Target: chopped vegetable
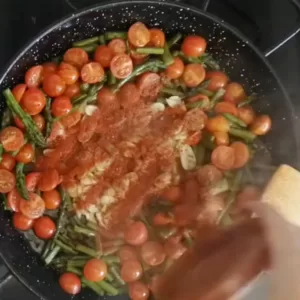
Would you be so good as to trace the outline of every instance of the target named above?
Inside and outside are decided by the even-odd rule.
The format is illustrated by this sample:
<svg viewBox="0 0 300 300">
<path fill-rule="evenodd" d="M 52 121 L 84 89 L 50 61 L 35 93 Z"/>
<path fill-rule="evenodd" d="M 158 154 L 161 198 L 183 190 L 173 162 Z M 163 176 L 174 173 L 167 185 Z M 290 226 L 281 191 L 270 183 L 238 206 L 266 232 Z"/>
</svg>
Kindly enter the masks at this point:
<svg viewBox="0 0 300 300">
<path fill-rule="evenodd" d="M 16 166 L 16 183 L 17 189 L 23 199 L 28 200 L 29 200 L 29 194 L 26 186 L 25 179 L 24 168 L 24 164 L 22 163 L 18 163 Z"/>
</svg>

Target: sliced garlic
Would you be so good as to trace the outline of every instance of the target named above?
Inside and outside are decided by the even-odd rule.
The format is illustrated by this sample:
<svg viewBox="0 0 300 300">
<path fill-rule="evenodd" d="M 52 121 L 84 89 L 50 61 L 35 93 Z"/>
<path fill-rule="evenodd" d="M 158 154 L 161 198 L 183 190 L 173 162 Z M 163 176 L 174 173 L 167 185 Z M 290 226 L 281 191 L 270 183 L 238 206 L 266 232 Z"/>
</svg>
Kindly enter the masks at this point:
<svg viewBox="0 0 300 300">
<path fill-rule="evenodd" d="M 85 108 L 85 114 L 89 116 L 92 116 L 94 113 L 95 112 L 99 109 L 96 105 L 87 105 Z"/>
<path fill-rule="evenodd" d="M 181 164 L 184 170 L 191 170 L 195 169 L 196 165 L 196 158 L 193 150 L 192 147 L 186 144 L 184 144 L 180 149 L 180 156 Z"/>
<path fill-rule="evenodd" d="M 166 99 L 167 104 L 171 107 L 174 107 L 179 105 L 182 104 L 182 101 L 180 97 L 178 96 L 172 96 Z"/>
<path fill-rule="evenodd" d="M 161 112 L 165 110 L 165 105 L 163 103 L 156 102 L 155 104 L 154 102 L 151 106 L 151 111 L 155 113 L 157 112 Z"/>
</svg>

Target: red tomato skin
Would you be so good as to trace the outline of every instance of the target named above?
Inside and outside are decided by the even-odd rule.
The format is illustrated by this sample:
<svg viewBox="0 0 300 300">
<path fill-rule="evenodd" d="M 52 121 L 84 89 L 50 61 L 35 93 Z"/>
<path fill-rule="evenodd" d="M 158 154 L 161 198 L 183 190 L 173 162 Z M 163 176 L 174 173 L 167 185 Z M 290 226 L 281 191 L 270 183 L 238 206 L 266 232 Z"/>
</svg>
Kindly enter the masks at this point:
<svg viewBox="0 0 300 300">
<path fill-rule="evenodd" d="M 194 63 L 186 65 L 182 76 L 183 80 L 187 86 L 191 88 L 196 87 L 205 79 L 205 72 L 206 74 L 204 67 L 200 64 L 195 64 Z"/>
<path fill-rule="evenodd" d="M 227 84 L 229 80 L 229 79 L 225 73 L 220 71 L 211 71 L 206 74 L 206 79 L 210 80 L 210 82 L 207 88 L 209 90 L 213 92 L 215 92 L 221 88 L 224 88 Z"/>
<path fill-rule="evenodd" d="M 19 208 L 21 196 L 19 194 L 16 188 L 15 188 L 7 194 L 7 204 L 10 209 L 15 212 L 19 212 Z"/>
<path fill-rule="evenodd" d="M 126 44 L 124 40 L 117 38 L 112 40 L 108 43 L 109 50 L 110 49 L 112 52 L 113 56 L 117 55 L 118 54 L 122 54 L 126 52 Z"/>
<path fill-rule="evenodd" d="M 33 224 L 34 224 L 34 220 L 29 218 L 25 216 L 21 213 L 19 212 L 15 212 L 13 216 L 13 223 L 14 227 L 18 230 L 25 231 L 27 231 L 32 228 Z"/>
<path fill-rule="evenodd" d="M 38 184 L 39 190 L 43 192 L 52 190 L 56 188 L 56 187 L 60 182 L 60 177 L 56 169 L 48 169 L 41 174 L 41 177 Z"/>
<path fill-rule="evenodd" d="M 20 203 L 20 212 L 30 219 L 36 219 L 40 217 L 44 214 L 45 208 L 45 204 L 42 198 L 37 194 L 30 192 L 29 193 L 29 200 L 26 200 L 21 198 Z"/>
<path fill-rule="evenodd" d="M 64 116 L 70 112 L 71 112 L 72 108 L 72 104 L 70 98 L 69 98 L 65 96 L 58 96 L 60 97 L 56 97 L 53 101 L 51 107 L 52 114 L 56 117 Z"/>
<path fill-rule="evenodd" d="M 79 77 L 79 73 L 77 69 L 77 68 L 70 64 L 63 62 L 62 62 L 59 67 L 57 73 L 63 80 L 67 85 L 73 84 L 77 81 Z"/>
<path fill-rule="evenodd" d="M 110 63 L 110 69 L 112 73 L 115 77 L 119 79 L 123 79 L 127 77 L 132 73 L 133 69 L 133 63 L 131 57 L 126 54 L 121 54 L 114 56 Z"/>
<path fill-rule="evenodd" d="M 194 35 L 190 35 L 185 38 L 181 46 L 181 49 L 184 54 L 191 57 L 197 57 L 201 56 L 205 52 L 207 44 L 206 40 L 203 37 Z"/>
<path fill-rule="evenodd" d="M 121 270 L 121 275 L 122 279 L 126 282 L 133 282 L 141 278 L 142 276 L 143 271 L 142 266 L 140 262 L 136 260 L 126 260 L 125 262 L 124 260 Z"/>
<path fill-rule="evenodd" d="M 63 95 L 64 96 L 65 96 L 71 99 L 75 97 L 80 95 L 80 84 L 77 82 L 73 84 L 67 86 L 65 91 Z"/>
<path fill-rule="evenodd" d="M 51 239 L 54 235 L 56 231 L 56 226 L 54 222 L 50 217 L 46 216 L 43 216 L 35 220 L 33 227 L 35 233 L 37 237 L 41 238 L 39 239 L 47 240 Z"/>
<path fill-rule="evenodd" d="M 142 47 L 146 46 L 149 42 L 151 37 L 150 36 L 150 32 L 144 24 L 140 22 L 137 22 L 132 25 L 131 26 L 128 31 L 128 38 L 131 44 L 136 47 Z"/>
<path fill-rule="evenodd" d="M 88 63 L 89 59 L 87 52 L 80 48 L 69 48 L 64 55 L 64 60 L 65 62 L 75 66 L 76 67 L 81 69 L 84 64 Z"/>
<path fill-rule="evenodd" d="M 104 77 L 105 73 L 103 68 L 100 63 L 96 62 L 91 62 L 89 63 L 84 65 L 81 70 L 81 77 L 82 81 L 90 84 L 94 84 L 102 81 Z"/>
<path fill-rule="evenodd" d="M 83 271 L 84 277 L 88 280 L 92 282 L 98 282 L 103 280 L 107 274 L 107 266 L 105 262 L 103 260 L 99 259 L 90 259 L 85 265 Z"/>
<path fill-rule="evenodd" d="M 9 171 L 12 171 L 14 168 L 16 164 L 15 159 L 11 154 L 7 153 L 3 153 L 2 158 L 2 160 L 0 164 L 0 169 L 5 169 Z"/>
<path fill-rule="evenodd" d="M 16 179 L 15 174 L 9 171 L 4 169 L 0 169 L 0 193 L 7 193 L 13 190 L 16 184 Z"/>
<path fill-rule="evenodd" d="M 182 60 L 178 57 L 175 57 L 174 60 L 173 64 L 169 65 L 166 70 L 166 74 L 169 79 L 176 79 L 181 77 L 184 71 L 184 64 Z"/>
<path fill-rule="evenodd" d="M 139 221 L 138 221 L 129 225 L 124 234 L 124 237 L 127 243 L 134 246 L 138 246 L 141 245 L 147 241 L 148 237 L 148 231 L 144 223 Z"/>
<path fill-rule="evenodd" d="M 41 84 L 43 76 L 43 66 L 41 65 L 31 67 L 26 73 L 25 76 L 25 83 L 29 88 L 33 87 L 37 87 Z"/>
<path fill-rule="evenodd" d="M 156 73 L 152 72 L 147 72 L 143 74 L 137 79 L 137 81 L 136 85 L 140 92 L 140 94 L 142 101 L 148 102 L 152 102 L 156 100 L 162 87 L 161 80 L 160 76 Z"/>
<path fill-rule="evenodd" d="M 98 47 L 97 48 L 94 55 L 94 60 L 102 65 L 103 68 L 108 68 L 110 65 L 110 63 L 114 55 L 113 50 L 108 46 L 102 45 Z"/>
<path fill-rule="evenodd" d="M 46 209 L 50 210 L 54 210 L 58 208 L 60 206 L 61 202 L 61 197 L 59 192 L 55 189 L 43 193 L 42 196 L 42 197 L 45 202 Z"/>
<path fill-rule="evenodd" d="M 71 273 L 65 273 L 61 275 L 59 279 L 59 283 L 62 289 L 67 293 L 73 295 L 80 293 L 81 289 L 81 281 L 79 277 L 75 274 Z"/>
<path fill-rule="evenodd" d="M 0 132 L 0 141 L 2 144 L 4 149 L 8 152 L 13 152 L 18 150 L 23 146 L 24 142 L 24 135 L 22 131 L 18 128 L 13 126 L 9 126 L 5 128 Z M 10 140 L 13 138 L 13 141 Z"/>
<path fill-rule="evenodd" d="M 26 112 L 32 116 L 36 115 L 42 112 L 46 105 L 46 98 L 42 91 L 40 89 L 33 87 L 27 89 L 22 98 L 22 101 L 20 102 L 21 106 L 24 110 Z"/>
<path fill-rule="evenodd" d="M 39 181 L 41 177 L 41 173 L 39 172 L 32 172 L 28 174 L 27 174 L 25 178 L 25 182 L 27 190 L 31 192 L 33 192 L 35 191 Z"/>
<path fill-rule="evenodd" d="M 20 102 L 21 101 L 24 94 L 27 88 L 27 85 L 25 84 L 19 84 L 17 85 L 12 89 L 12 93 L 17 101 L 18 102 Z"/>
<path fill-rule="evenodd" d="M 43 88 L 46 94 L 51 97 L 57 97 L 61 95 L 65 92 L 66 88 L 66 85 L 62 78 L 59 75 L 55 74 L 48 74 L 50 75 L 43 79 Z"/>
</svg>

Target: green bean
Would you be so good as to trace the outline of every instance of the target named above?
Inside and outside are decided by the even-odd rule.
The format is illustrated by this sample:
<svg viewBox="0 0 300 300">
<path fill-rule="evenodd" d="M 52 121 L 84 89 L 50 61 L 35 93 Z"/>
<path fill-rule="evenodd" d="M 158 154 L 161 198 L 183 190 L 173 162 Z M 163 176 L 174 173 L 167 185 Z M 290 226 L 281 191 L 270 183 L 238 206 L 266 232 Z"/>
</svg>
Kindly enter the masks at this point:
<svg viewBox="0 0 300 300">
<path fill-rule="evenodd" d="M 92 37 L 90 38 L 84 39 L 73 43 L 73 47 L 82 47 L 97 43 L 98 43 L 99 39 L 99 37 Z"/>
<path fill-rule="evenodd" d="M 97 285 L 104 290 L 104 291 L 113 296 L 118 295 L 119 293 L 118 289 L 117 289 L 111 284 L 103 280 L 104 281 L 97 282 Z"/>
<path fill-rule="evenodd" d="M 211 109 L 213 109 L 217 103 L 221 100 L 225 93 L 225 90 L 222 88 L 221 88 L 212 96 L 210 104 Z"/>
<path fill-rule="evenodd" d="M 233 125 L 234 125 L 245 128 L 247 127 L 247 124 L 243 121 L 237 117 L 229 113 L 223 113 L 223 116 Z"/>
<path fill-rule="evenodd" d="M 71 259 L 73 260 L 68 260 L 67 263 L 67 267 L 83 267 L 86 263 L 88 260 L 89 259 L 79 260 L 75 260 Z"/>
<path fill-rule="evenodd" d="M 96 50 L 99 45 L 97 44 L 92 44 L 88 45 L 79 47 L 80 48 L 87 52 L 88 53 L 92 53 Z"/>
<path fill-rule="evenodd" d="M 191 103 L 186 103 L 185 107 L 189 109 L 198 108 L 203 108 L 207 107 L 207 105 L 208 103 L 202 100 L 200 101 L 199 101 Z"/>
<path fill-rule="evenodd" d="M 199 166 L 203 165 L 203 163 L 205 155 L 205 147 L 202 146 L 204 145 L 199 144 L 195 146 L 193 146 L 193 150 L 195 154 L 197 165 Z"/>
<path fill-rule="evenodd" d="M 19 104 L 14 97 L 10 89 L 6 89 L 3 93 L 6 100 L 7 105 L 11 111 L 17 115 L 20 118 L 26 129 L 26 131 L 31 141 L 37 145 L 38 147 L 42 147 L 42 148 L 46 146 L 46 142 L 45 139 L 33 120 L 32 119 L 27 113 L 25 113 Z"/>
<path fill-rule="evenodd" d="M 8 109 L 6 109 L 3 114 L 2 116 L 1 123 L 1 128 L 4 128 L 9 126 L 10 125 L 11 125 L 13 117 L 11 111 Z"/>
<path fill-rule="evenodd" d="M 89 288 L 94 291 L 97 295 L 102 296 L 104 296 L 104 292 L 102 288 L 96 283 L 91 282 L 87 280 L 84 278 L 81 279 L 81 280 L 83 284 L 84 284 Z"/>
<path fill-rule="evenodd" d="M 103 82 L 97 83 L 93 85 L 92 84 L 88 92 L 88 95 L 91 96 L 92 96 L 98 93 L 99 90 L 103 87 L 104 83 Z"/>
<path fill-rule="evenodd" d="M 121 246 L 125 244 L 124 240 L 118 239 L 116 240 L 114 240 L 105 242 L 104 241 L 102 245 L 107 248 L 108 247 Z"/>
<path fill-rule="evenodd" d="M 203 64 L 206 66 L 210 67 L 211 69 L 218 70 L 220 69 L 220 67 L 217 61 L 215 61 L 211 55 L 206 53 L 204 54 L 200 57 L 200 58 Z"/>
<path fill-rule="evenodd" d="M 205 148 L 210 150 L 214 150 L 216 146 L 214 142 L 214 137 L 209 134 L 205 134 L 203 138 L 202 139 L 201 143 Z"/>
<path fill-rule="evenodd" d="M 173 227 L 169 228 L 161 228 L 158 232 L 159 237 L 163 239 L 164 240 L 166 240 L 177 233 L 177 228 Z"/>
<path fill-rule="evenodd" d="M 189 232 L 187 231 L 189 230 L 184 230 L 183 235 L 186 243 L 188 247 L 192 247 L 193 245 L 193 241 L 191 237 Z"/>
<path fill-rule="evenodd" d="M 234 128 L 230 128 L 229 132 L 232 136 L 243 139 L 245 142 L 250 143 L 248 142 L 253 142 L 256 137 L 253 133 L 247 130 L 243 129 Z"/>
<path fill-rule="evenodd" d="M 69 265 L 66 270 L 68 271 L 66 272 L 70 272 L 76 274 L 76 275 L 81 276 L 82 274 L 83 273 L 79 270 L 73 267 L 69 267 Z"/>
<path fill-rule="evenodd" d="M 58 253 L 60 251 L 60 247 L 59 246 L 55 246 L 50 252 L 45 259 L 45 264 L 48 265 L 49 265 Z"/>
<path fill-rule="evenodd" d="M 121 285 L 125 285 L 125 283 L 123 279 L 121 277 L 118 269 L 113 265 L 114 266 L 111 266 L 110 270 L 113 276 L 117 283 Z"/>
<path fill-rule="evenodd" d="M 113 75 L 111 71 L 108 71 L 108 85 L 112 85 L 116 84 L 117 80 L 115 76 Z"/>
<path fill-rule="evenodd" d="M 87 223 L 87 227 L 88 227 L 93 230 L 96 231 L 98 230 L 98 225 L 95 223 L 91 221 L 88 221 Z"/>
<path fill-rule="evenodd" d="M 174 59 L 170 52 L 169 48 L 167 43 L 165 43 L 164 50 L 162 57 L 164 64 L 167 66 L 171 65 L 174 61 Z"/>
<path fill-rule="evenodd" d="M 75 225 L 74 228 L 74 230 L 76 233 L 83 234 L 90 237 L 94 237 L 95 235 L 95 231 L 85 228 L 81 227 L 77 225 Z"/>
<path fill-rule="evenodd" d="M 112 274 L 109 273 L 111 272 L 108 272 L 105 277 L 105 281 L 106 280 L 110 282 L 113 282 L 114 280 L 114 278 Z"/>
<path fill-rule="evenodd" d="M 73 250 L 74 249 L 70 246 L 61 241 L 62 240 L 56 239 L 54 242 L 55 244 L 61 248 L 61 250 L 62 250 L 67 253 L 73 254 L 77 254 L 77 252 Z"/>
<path fill-rule="evenodd" d="M 180 41 L 182 38 L 183 37 L 181 33 L 177 33 L 175 36 L 170 39 L 167 43 L 169 48 L 170 48 Z"/>
<path fill-rule="evenodd" d="M 254 95 L 249 95 L 251 96 L 247 97 L 247 99 L 237 105 L 238 108 L 242 107 L 246 105 L 248 105 L 257 99 L 257 95 L 256 94 L 252 94 Z"/>
<path fill-rule="evenodd" d="M 46 257 L 49 252 L 51 248 L 52 242 L 52 240 L 50 240 L 46 242 L 43 251 L 42 249 L 41 257 L 44 259 Z"/>
<path fill-rule="evenodd" d="M 17 163 L 16 168 L 16 186 L 18 191 L 23 199 L 28 200 L 29 200 L 29 194 L 26 186 L 25 179 L 25 175 L 23 170 L 24 168 L 24 164 L 22 163 Z"/>
<path fill-rule="evenodd" d="M 82 93 L 86 93 L 88 92 L 90 88 L 90 84 L 86 83 L 82 83 L 80 86 L 80 90 Z M 79 99 L 77 98 L 73 99 L 75 100 Z M 78 96 L 80 97 L 83 95 Z"/>
<path fill-rule="evenodd" d="M 118 252 L 119 248 L 119 246 L 112 246 L 114 247 L 110 247 L 103 250 L 103 255 L 106 256 L 114 254 L 117 252 Z"/>
<path fill-rule="evenodd" d="M 146 47 L 142 48 L 139 48 L 135 49 L 135 52 L 139 54 L 157 55 L 163 55 L 164 53 L 164 48 L 156 47 Z"/>
<path fill-rule="evenodd" d="M 223 178 L 223 179 L 214 184 L 209 190 L 209 194 L 213 196 L 215 196 L 222 193 L 227 192 L 229 190 L 229 186 L 228 182 L 226 178 Z"/>
<path fill-rule="evenodd" d="M 127 39 L 127 32 L 105 32 L 104 36 L 106 40 L 110 40 L 118 38 L 121 39 Z"/>
<path fill-rule="evenodd" d="M 73 107 L 74 106 L 81 104 L 88 95 L 85 93 L 83 94 L 82 94 L 74 98 L 72 102 L 73 103 Z"/>
<path fill-rule="evenodd" d="M 104 259 L 102 260 L 108 264 L 116 263 L 120 263 L 120 258 L 117 256 L 105 256 L 101 258 Z"/>
<path fill-rule="evenodd" d="M 106 43 L 104 34 L 102 35 L 100 35 L 99 38 L 99 42 L 101 45 L 105 45 Z"/>
<path fill-rule="evenodd" d="M 0 164 L 3 158 L 4 149 L 2 144 L 0 144 Z"/>
<path fill-rule="evenodd" d="M 184 95 L 185 94 L 175 89 L 171 88 L 164 87 L 166 88 L 162 88 L 161 91 L 162 93 L 172 96 L 176 96 L 183 97 Z"/>
<path fill-rule="evenodd" d="M 98 252 L 93 249 L 81 244 L 77 244 L 75 248 L 77 251 L 88 255 L 92 257 L 99 258 L 101 254 L 101 253 Z"/>
<path fill-rule="evenodd" d="M 44 111 L 44 115 L 46 122 L 46 130 L 45 135 L 47 139 L 50 136 L 53 124 L 53 119 L 51 111 L 51 102 L 52 102 L 51 98 L 47 97 L 46 101 L 46 105 Z"/>
<path fill-rule="evenodd" d="M 11 211 L 10 207 L 8 205 L 7 198 L 5 194 L 0 194 L 0 204 L 2 201 L 4 210 Z"/>
<path fill-rule="evenodd" d="M 54 57 L 51 61 L 55 63 L 55 64 L 59 64 L 63 61 L 63 57 L 59 56 L 58 57 Z"/>
</svg>

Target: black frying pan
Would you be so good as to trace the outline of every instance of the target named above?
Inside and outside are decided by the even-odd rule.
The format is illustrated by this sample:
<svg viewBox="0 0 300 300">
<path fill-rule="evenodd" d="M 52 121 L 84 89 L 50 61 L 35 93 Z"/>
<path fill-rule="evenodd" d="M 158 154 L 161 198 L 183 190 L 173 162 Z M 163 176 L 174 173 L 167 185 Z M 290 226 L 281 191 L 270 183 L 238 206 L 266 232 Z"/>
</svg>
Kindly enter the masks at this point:
<svg viewBox="0 0 300 300">
<path fill-rule="evenodd" d="M 294 126 L 292 105 L 278 78 L 264 57 L 249 41 L 233 28 L 216 18 L 197 9 L 169 2 L 141 1 L 112 2 L 88 9 L 66 18 L 48 29 L 28 44 L 12 62 L 0 80 L 0 90 L 4 90 L 7 86 L 11 87 L 22 81 L 25 71 L 31 66 L 45 61 L 63 53 L 75 41 L 99 34 L 108 30 L 127 30 L 132 23 L 138 20 L 143 22 L 152 27 L 161 27 L 169 36 L 178 32 L 185 34 L 196 33 L 205 37 L 209 42 L 209 50 L 232 79 L 243 83 L 249 93 L 254 92 L 262 96 L 256 108 L 265 113 L 270 114 L 273 120 L 273 129 L 264 141 L 271 153 L 275 164 L 286 163 L 299 167 L 299 140 Z M 58 300 L 71 298 L 61 290 L 58 284 L 58 275 L 52 270 L 45 268 L 38 255 L 32 251 L 24 237 L 12 228 L 10 214 L 0 209 L 0 255 L 17 278 L 41 298 Z M 95 295 L 84 291 L 74 299 L 100 299 Z M 4 100 L 1 94 L 0 103 L 0 112 L 4 110 Z M 123 296 L 118 299 L 124 299 L 128 298 Z"/>
</svg>

